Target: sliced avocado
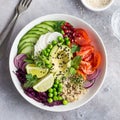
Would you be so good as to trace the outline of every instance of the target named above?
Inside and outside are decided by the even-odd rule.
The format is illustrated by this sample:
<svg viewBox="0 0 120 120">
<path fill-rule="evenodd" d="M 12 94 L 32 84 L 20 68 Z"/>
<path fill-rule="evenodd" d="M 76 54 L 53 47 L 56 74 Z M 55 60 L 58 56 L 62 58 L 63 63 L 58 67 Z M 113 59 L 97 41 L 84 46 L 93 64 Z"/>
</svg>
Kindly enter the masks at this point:
<svg viewBox="0 0 120 120">
<path fill-rule="evenodd" d="M 38 39 L 36 38 L 25 38 L 27 39 L 23 39 L 19 42 L 18 49 L 20 49 L 24 44 L 29 43 L 30 43 L 30 42 L 35 44 L 36 43 Z"/>
<path fill-rule="evenodd" d="M 41 27 L 46 29 L 51 32 L 55 32 L 54 31 L 53 27 L 44 23 L 42 23 L 36 26 L 37 27 Z"/>
<path fill-rule="evenodd" d="M 71 50 L 68 46 L 64 45 L 57 45 L 54 47 L 53 48 L 50 53 L 50 58 L 49 58 L 53 65 L 53 67 L 51 71 L 55 73 L 57 72 L 57 73 L 61 72 L 65 72 L 68 66 L 68 64 L 71 59 L 72 55 Z"/>
<path fill-rule="evenodd" d="M 22 53 L 20 52 L 25 48 L 29 46 L 32 46 L 33 48 L 34 44 L 30 42 L 26 42 L 28 43 L 22 44 L 24 45 L 20 47 L 19 46 L 18 53 Z"/>
</svg>

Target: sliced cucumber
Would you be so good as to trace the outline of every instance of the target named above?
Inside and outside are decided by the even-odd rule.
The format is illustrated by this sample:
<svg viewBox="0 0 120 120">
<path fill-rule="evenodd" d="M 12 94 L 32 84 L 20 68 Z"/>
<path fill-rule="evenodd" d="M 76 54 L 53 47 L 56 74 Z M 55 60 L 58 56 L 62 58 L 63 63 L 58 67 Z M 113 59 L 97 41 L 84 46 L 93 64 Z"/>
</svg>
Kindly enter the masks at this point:
<svg viewBox="0 0 120 120">
<path fill-rule="evenodd" d="M 50 31 L 48 29 L 37 26 L 33 29 L 31 30 L 38 30 L 42 32 L 44 34 Z"/>
<path fill-rule="evenodd" d="M 19 47 L 18 52 L 18 53 L 22 53 L 20 52 L 25 48 L 29 46 L 32 46 L 33 48 L 34 44 L 30 42 L 28 42 L 23 45 L 24 46 Z"/>
<path fill-rule="evenodd" d="M 34 27 L 34 28 L 30 30 L 34 31 L 38 31 L 43 33 L 44 34 L 48 32 L 48 30 L 44 28 L 40 27 Z"/>
<path fill-rule="evenodd" d="M 44 23 L 48 25 L 53 27 L 56 23 L 56 21 L 46 21 L 41 23 L 45 24 Z"/>
<path fill-rule="evenodd" d="M 51 32 L 55 32 L 54 31 L 53 27 L 44 23 L 38 25 L 35 27 L 41 27 L 46 29 Z"/>
<path fill-rule="evenodd" d="M 31 38 L 39 38 L 40 36 L 41 35 L 33 34 L 27 34 L 23 36 L 22 39 Z"/>
<path fill-rule="evenodd" d="M 38 39 L 36 38 L 25 38 L 27 39 L 23 39 L 19 42 L 18 49 L 22 48 L 20 47 L 23 46 L 25 44 L 30 42 L 35 44 L 36 43 Z"/>
<path fill-rule="evenodd" d="M 43 33 L 43 32 L 35 30 L 31 30 L 27 33 L 29 34 L 33 34 L 42 35 Z"/>
<path fill-rule="evenodd" d="M 34 49 L 34 47 L 33 46 L 28 46 L 24 48 L 23 48 L 21 52 L 19 53 L 25 53 L 23 54 L 32 53 Z"/>
</svg>

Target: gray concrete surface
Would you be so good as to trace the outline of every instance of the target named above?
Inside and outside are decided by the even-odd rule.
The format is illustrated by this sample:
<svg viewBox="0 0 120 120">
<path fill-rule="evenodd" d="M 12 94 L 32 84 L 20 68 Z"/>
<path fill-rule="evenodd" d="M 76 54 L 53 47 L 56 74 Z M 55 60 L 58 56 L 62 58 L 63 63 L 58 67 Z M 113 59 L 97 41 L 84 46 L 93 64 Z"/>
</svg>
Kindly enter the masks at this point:
<svg viewBox="0 0 120 120">
<path fill-rule="evenodd" d="M 12 35 L 8 43 L 8 47 L 5 46 L 4 50 L 0 52 L 4 52 L 4 57 L 0 62 L 0 120 L 120 120 L 120 64 L 120 43 L 116 37 L 115 38 L 111 29 L 111 17 L 114 11 L 120 7 L 120 2 L 119 0 L 115 0 L 114 4 L 108 10 L 101 12 L 92 12 L 83 7 L 83 6 L 80 1 L 81 0 L 34 0 L 29 8 L 29 9 L 20 16 L 15 27 Z M 20 96 L 12 82 L 9 73 L 8 64 L 8 60 L 9 50 L 14 39 L 20 30 L 27 24 L 34 19 L 43 15 L 50 14 L 52 13 L 64 13 L 73 15 L 83 19 L 84 20 L 93 26 L 100 35 L 102 38 L 106 48 L 108 56 L 108 70 L 106 78 L 104 83 L 98 94 L 88 103 L 80 108 L 77 109 L 72 111 L 62 113 L 58 113 L 50 112 L 39 109 L 35 107 L 30 104 Z M 18 2 L 18 0 L 0 0 L 0 32 L 1 32 L 10 18 L 16 5 Z"/>
</svg>

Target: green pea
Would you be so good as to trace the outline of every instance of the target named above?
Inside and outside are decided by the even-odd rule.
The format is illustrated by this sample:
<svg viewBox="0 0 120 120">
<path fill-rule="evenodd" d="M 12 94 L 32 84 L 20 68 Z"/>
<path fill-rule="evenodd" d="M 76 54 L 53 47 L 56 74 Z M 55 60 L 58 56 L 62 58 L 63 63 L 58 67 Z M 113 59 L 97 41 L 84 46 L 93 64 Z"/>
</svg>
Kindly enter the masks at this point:
<svg viewBox="0 0 120 120">
<path fill-rule="evenodd" d="M 64 34 L 64 31 L 62 29 L 61 33 Z"/>
<path fill-rule="evenodd" d="M 47 54 L 46 50 L 42 50 L 42 54 L 46 56 L 46 52 Z"/>
<path fill-rule="evenodd" d="M 59 42 L 64 43 L 64 39 L 63 39 Z"/>
<path fill-rule="evenodd" d="M 63 39 L 61 36 L 57 36 L 59 37 L 57 38 L 59 41 Z"/>
<path fill-rule="evenodd" d="M 63 89 L 61 88 L 63 87 L 59 87 L 58 90 L 58 92 L 62 92 Z"/>
<path fill-rule="evenodd" d="M 59 86 L 56 84 L 54 84 L 53 87 L 56 88 Z"/>
<path fill-rule="evenodd" d="M 60 82 L 58 86 L 62 88 L 63 86 L 62 82 L 61 84 Z"/>
<path fill-rule="evenodd" d="M 68 103 L 68 101 L 67 100 L 63 100 L 63 105 L 67 105 Z"/>
<path fill-rule="evenodd" d="M 57 96 L 57 92 L 55 92 L 57 91 L 53 92 L 54 96 Z"/>
<path fill-rule="evenodd" d="M 69 41 L 69 38 L 67 37 L 63 38 L 67 41 Z"/>
<path fill-rule="evenodd" d="M 53 89 L 51 88 L 47 91 L 50 93 L 54 92 L 53 91 Z"/>
<path fill-rule="evenodd" d="M 58 40 L 59 42 L 63 43 L 64 41 L 64 39 L 60 36 L 59 35 Z"/>
<path fill-rule="evenodd" d="M 49 54 L 51 50 L 48 48 L 46 50 Z"/>
<path fill-rule="evenodd" d="M 52 104 L 53 100 L 52 98 L 48 98 L 47 100 L 50 104 L 51 102 Z"/>
<path fill-rule="evenodd" d="M 55 80 L 55 84 L 59 84 L 60 81 L 59 80 Z"/>
<path fill-rule="evenodd" d="M 62 100 L 64 99 L 60 96 L 58 96 L 58 100 Z"/>
<path fill-rule="evenodd" d="M 46 52 L 46 56 L 48 57 L 49 55 L 50 54 Z"/>
<path fill-rule="evenodd" d="M 51 45 L 50 43 L 48 46 L 49 49 L 52 49 L 53 47 L 52 43 Z"/>
<path fill-rule="evenodd" d="M 65 42 L 66 45 L 70 45 L 70 41 L 68 40 L 66 41 Z"/>
<path fill-rule="evenodd" d="M 53 97 L 53 94 L 51 93 L 48 94 L 49 97 Z"/>
<path fill-rule="evenodd" d="M 53 92 L 56 92 L 57 91 L 56 88 L 53 88 Z"/>
<path fill-rule="evenodd" d="M 54 101 L 57 101 L 58 99 L 57 95 L 56 97 L 55 95 L 53 98 Z"/>
<path fill-rule="evenodd" d="M 52 43 L 54 45 L 58 44 L 57 43 L 57 40 L 53 40 Z"/>
</svg>

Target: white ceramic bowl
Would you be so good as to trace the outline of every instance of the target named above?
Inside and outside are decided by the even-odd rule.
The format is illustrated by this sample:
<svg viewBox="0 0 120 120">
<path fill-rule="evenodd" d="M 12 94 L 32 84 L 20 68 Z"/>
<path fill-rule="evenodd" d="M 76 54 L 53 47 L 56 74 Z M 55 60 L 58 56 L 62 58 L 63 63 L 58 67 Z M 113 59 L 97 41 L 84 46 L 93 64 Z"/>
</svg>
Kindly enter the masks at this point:
<svg viewBox="0 0 120 120">
<path fill-rule="evenodd" d="M 86 0 L 81 0 L 82 4 L 88 9 L 92 11 L 99 12 L 99 11 L 103 11 L 107 9 L 113 4 L 114 0 L 111 0 L 110 3 L 109 3 L 105 6 L 101 8 L 96 8 L 92 6 L 87 4 Z"/>
<path fill-rule="evenodd" d="M 21 95 L 30 103 L 39 108 L 50 111 L 59 112 L 72 110 L 81 106 L 85 104 L 92 99 L 99 90 L 102 85 L 105 76 L 106 70 L 106 54 L 104 45 L 102 41 L 102 40 L 98 34 L 89 24 L 78 18 L 70 15 L 60 14 L 51 14 L 53 15 L 48 15 L 41 17 L 37 19 L 36 19 L 23 28 L 17 36 L 13 44 L 10 52 L 9 63 L 10 75 L 11 73 L 12 80 L 16 88 Z M 82 28 L 86 30 L 90 37 L 93 41 L 93 43 L 100 52 L 102 56 L 102 62 L 100 68 L 101 72 L 93 87 L 90 88 L 88 93 L 83 96 L 82 98 L 75 102 L 71 103 L 67 104 L 69 105 L 65 105 L 50 107 L 46 106 L 32 99 L 25 94 L 21 86 L 19 81 L 13 71 L 16 71 L 16 68 L 13 61 L 14 61 L 14 57 L 16 56 L 17 52 L 17 47 L 20 40 L 22 36 L 34 26 L 38 24 L 43 21 L 44 21 L 48 20 L 64 20 L 70 22 L 74 27 L 78 27 Z"/>
</svg>

